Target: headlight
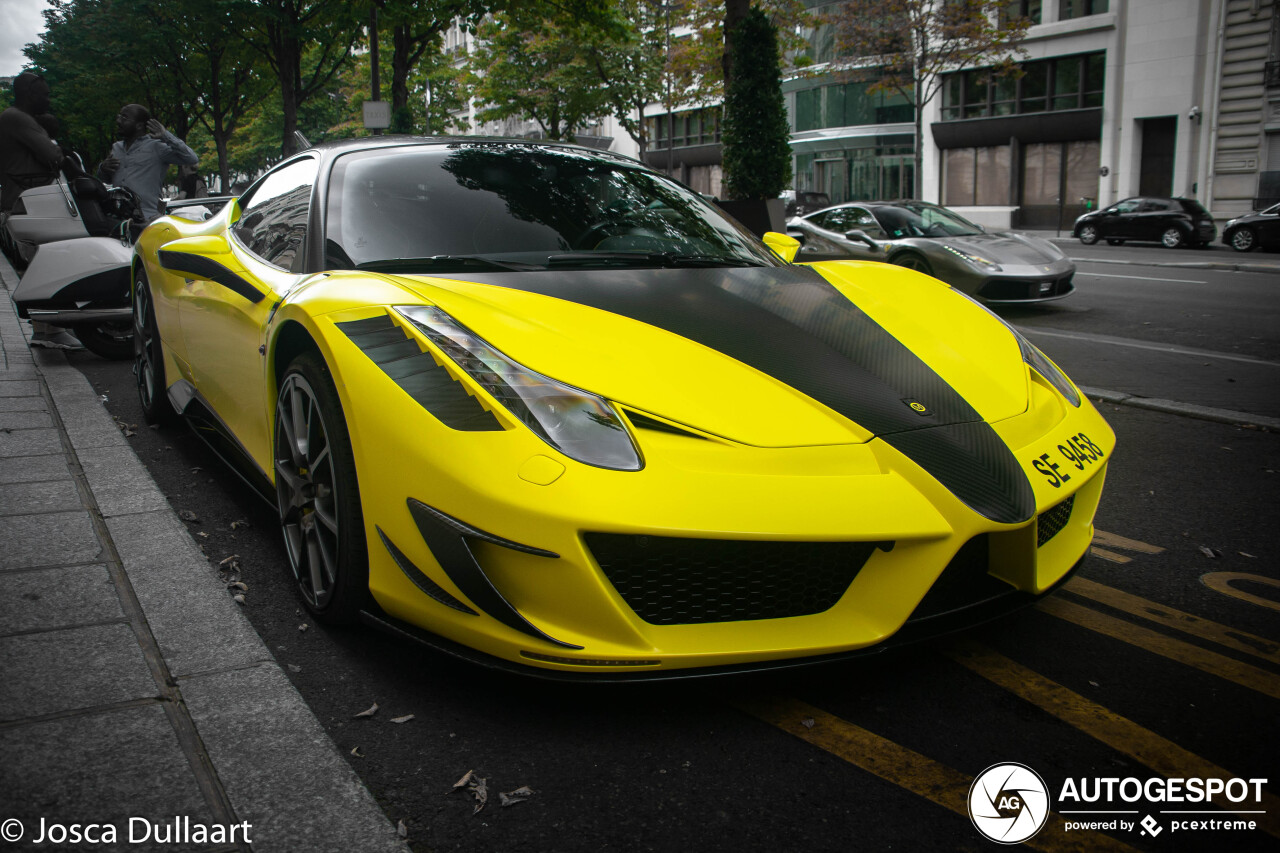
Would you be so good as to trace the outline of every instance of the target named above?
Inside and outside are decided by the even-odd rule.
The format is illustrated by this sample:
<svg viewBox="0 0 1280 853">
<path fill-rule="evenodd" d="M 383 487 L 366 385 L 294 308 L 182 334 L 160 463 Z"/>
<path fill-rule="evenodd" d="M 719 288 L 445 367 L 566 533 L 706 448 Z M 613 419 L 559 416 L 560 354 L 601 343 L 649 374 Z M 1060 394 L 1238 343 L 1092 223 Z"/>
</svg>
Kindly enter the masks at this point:
<svg viewBox="0 0 1280 853">
<path fill-rule="evenodd" d="M 397 306 L 395 310 L 409 321 L 510 412 L 547 443 L 566 455 L 587 464 L 608 469 L 634 471 L 642 467 L 639 455 L 623 422 L 607 401 L 598 396 L 564 384 L 526 368 L 507 357 L 438 308 L 423 306 Z"/>
<path fill-rule="evenodd" d="M 997 263 L 979 255 L 957 249 L 949 245 L 944 244 L 943 248 L 960 258 L 970 263 L 983 268 L 994 271 L 1000 271 L 1001 267 Z"/>
<path fill-rule="evenodd" d="M 1075 407 L 1080 407 L 1081 399 L 1079 393 L 1064 373 L 1053 364 L 1041 351 L 1018 332 L 1010 327 L 1018 341 L 1024 361 L 1047 381 L 1057 390 Z"/>
</svg>

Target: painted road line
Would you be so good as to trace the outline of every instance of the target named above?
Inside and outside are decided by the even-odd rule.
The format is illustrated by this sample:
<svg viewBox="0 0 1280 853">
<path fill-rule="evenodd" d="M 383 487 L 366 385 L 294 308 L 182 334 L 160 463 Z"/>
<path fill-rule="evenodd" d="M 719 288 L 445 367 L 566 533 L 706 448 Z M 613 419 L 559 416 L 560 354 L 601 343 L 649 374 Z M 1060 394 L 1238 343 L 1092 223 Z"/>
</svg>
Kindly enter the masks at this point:
<svg viewBox="0 0 1280 853">
<path fill-rule="evenodd" d="M 1280 664 L 1280 644 L 1146 599 L 1076 575 L 1064 586 L 1065 590 L 1168 627 L 1217 643 L 1225 647 L 1257 657 L 1275 664 Z"/>
<path fill-rule="evenodd" d="M 1201 576 L 1201 580 L 1205 585 L 1218 592 L 1260 606 L 1280 611 L 1280 601 L 1260 596 L 1237 589 L 1232 585 L 1232 581 L 1241 580 L 1273 586 L 1280 587 L 1280 581 L 1273 578 L 1250 573 L 1232 572 L 1213 572 Z"/>
<path fill-rule="evenodd" d="M 869 773 L 911 792 L 968 819 L 968 794 L 974 778 L 858 726 L 798 700 L 775 697 L 756 697 L 737 700 L 731 703 L 740 710 L 820 748 Z M 1103 850 L 1126 851 L 1134 849 L 1107 835 L 1085 831 L 1066 832 L 1062 816 L 1051 812 L 1044 829 L 1021 846 L 1047 851 L 1088 851 Z M 973 847 L 979 846 L 981 838 L 974 829 Z"/>
<path fill-rule="evenodd" d="M 953 645 L 946 653 L 948 657 L 980 676 L 1167 778 L 1214 778 L 1226 780 L 1237 776 L 1196 754 L 979 643 L 972 642 Z M 1266 813 L 1258 818 L 1258 827 L 1273 836 L 1280 837 L 1280 798 L 1265 792 L 1260 802 Z M 1215 811 L 1219 817 L 1227 816 L 1224 811 Z"/>
<path fill-rule="evenodd" d="M 1048 598 L 1036 605 L 1041 611 L 1093 631 L 1135 646 L 1271 697 L 1280 700 L 1280 677 L 1264 670 L 1149 629 L 1060 598 Z"/>
<path fill-rule="evenodd" d="M 1131 558 L 1116 553 L 1096 546 L 1091 546 L 1090 551 L 1092 555 L 1111 562 L 1122 564 L 1131 562 Z"/>
<path fill-rule="evenodd" d="M 1020 332 L 1036 336 L 1059 338 L 1113 346 L 1145 350 L 1204 359 L 1214 359 L 1237 362 L 1261 366 L 1280 367 L 1280 363 L 1250 356 L 1139 340 L 1135 339 L 1081 332 L 1068 332 L 1044 329 L 1037 326 L 1017 325 L 1016 329 Z"/>
<path fill-rule="evenodd" d="M 1098 544 L 1148 554 L 1157 554 L 1165 551 L 1162 547 L 1124 537 L 1117 534 L 1095 529 L 1092 541 Z"/>
<path fill-rule="evenodd" d="M 1084 275 L 1088 276 L 1149 281 L 1153 281 L 1194 284 L 1207 284 L 1207 281 L 1178 279 L 1154 277 L 1124 275 L 1096 273 L 1096 272 L 1077 271 L 1077 275 Z"/>
</svg>

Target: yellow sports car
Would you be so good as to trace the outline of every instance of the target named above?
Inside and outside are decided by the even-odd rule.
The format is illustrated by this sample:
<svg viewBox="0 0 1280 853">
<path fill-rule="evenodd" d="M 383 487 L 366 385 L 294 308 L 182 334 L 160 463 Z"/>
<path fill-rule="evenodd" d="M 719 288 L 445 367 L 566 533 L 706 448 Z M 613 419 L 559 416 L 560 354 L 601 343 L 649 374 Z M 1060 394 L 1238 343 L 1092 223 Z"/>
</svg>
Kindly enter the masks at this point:
<svg viewBox="0 0 1280 853">
<path fill-rule="evenodd" d="M 490 665 L 561 678 L 647 679 L 826 661 L 982 621 L 1044 594 L 1065 579 L 1085 554 L 1115 436 L 1097 411 L 1043 354 L 986 308 L 934 278 L 895 266 L 849 261 L 794 265 L 795 240 L 770 233 L 762 243 L 689 189 L 628 159 L 567 144 L 506 140 L 380 138 L 339 142 L 290 157 L 204 222 L 170 215 L 147 227 L 135 249 L 133 304 L 139 394 L 149 420 L 184 417 L 277 508 L 296 585 L 310 613 L 328 623 L 367 621 Z"/>
</svg>

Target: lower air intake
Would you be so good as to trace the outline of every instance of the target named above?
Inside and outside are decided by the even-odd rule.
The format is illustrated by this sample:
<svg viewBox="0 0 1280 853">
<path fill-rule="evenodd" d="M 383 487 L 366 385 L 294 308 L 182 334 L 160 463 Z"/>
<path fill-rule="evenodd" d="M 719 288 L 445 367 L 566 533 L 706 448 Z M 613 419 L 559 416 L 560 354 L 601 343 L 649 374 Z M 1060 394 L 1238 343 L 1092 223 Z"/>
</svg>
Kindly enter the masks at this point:
<svg viewBox="0 0 1280 853">
<path fill-rule="evenodd" d="M 1070 518 L 1075 496 L 1073 495 L 1038 516 L 1037 529 L 1037 547 L 1042 546 L 1046 543 L 1065 527 Z"/>
<path fill-rule="evenodd" d="M 715 623 L 811 615 L 829 609 L 841 598 L 878 543 L 820 542 L 773 542 L 701 539 L 593 533 L 583 536 L 598 565 L 629 606 L 646 622 L 659 625 Z"/>
</svg>

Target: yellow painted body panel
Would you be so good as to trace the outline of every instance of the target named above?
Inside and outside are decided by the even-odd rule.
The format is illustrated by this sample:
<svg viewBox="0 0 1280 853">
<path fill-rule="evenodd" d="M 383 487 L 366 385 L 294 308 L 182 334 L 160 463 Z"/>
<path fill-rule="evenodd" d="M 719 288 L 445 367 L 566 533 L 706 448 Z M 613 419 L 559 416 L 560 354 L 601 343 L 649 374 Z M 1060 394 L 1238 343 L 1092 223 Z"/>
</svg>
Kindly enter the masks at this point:
<svg viewBox="0 0 1280 853">
<path fill-rule="evenodd" d="M 979 411 L 1014 453 L 1032 485 L 1038 515 L 1075 495 L 1070 521 L 1046 544 L 1036 547 L 1036 518 L 1019 525 L 996 524 L 974 512 L 910 459 L 862 427 L 773 378 L 696 342 L 628 318 L 543 295 L 452 279 L 337 272 L 304 279 L 262 266 L 231 239 L 204 248 L 263 288 L 267 296 L 256 305 L 209 282 L 188 283 L 155 264 L 155 252 L 186 237 L 189 250 L 220 230 L 216 219 L 200 224 L 165 219 L 148 229 L 138 247 L 157 297 L 170 384 L 182 377 L 194 382 L 266 475 L 271 476 L 275 349 L 284 328 L 304 329 L 332 371 L 352 440 L 369 548 L 369 584 L 376 602 L 391 616 L 486 654 L 525 666 L 598 673 L 602 666 L 564 661 L 637 661 L 640 668 L 662 670 L 768 661 L 855 650 L 884 640 L 901 628 L 954 555 L 975 536 L 990 538 L 990 573 L 1027 593 L 1042 593 L 1067 573 L 1086 551 L 1114 434 L 1087 399 L 1075 408 L 1023 364 L 1017 342 L 997 319 L 936 280 L 896 267 L 851 261 L 814 265 L 824 277 L 933 368 Z M 497 417 L 502 429 L 468 433 L 449 428 L 409 396 L 336 325 L 386 314 L 407 327 L 390 305 L 435 304 L 515 361 L 623 407 L 686 426 L 694 435 L 633 429 L 644 464 L 641 471 L 613 471 L 579 463 L 546 443 L 512 416 L 412 327 L 405 332 Z M 653 625 L 636 616 L 598 566 L 582 538 L 588 532 L 746 540 L 893 542 L 892 550 L 877 549 L 836 605 L 809 616 L 703 624 Z M 441 589 L 467 601 L 433 556 L 407 509 L 412 498 L 488 534 L 560 555 L 553 559 L 472 540 L 473 551 L 486 576 L 519 613 L 551 637 L 583 648 L 574 651 L 521 633 L 486 615 L 465 614 L 438 604 L 411 582 L 381 543 L 380 531 Z M 1097 453 L 1085 462 L 1076 444 L 1084 434 Z"/>
</svg>

